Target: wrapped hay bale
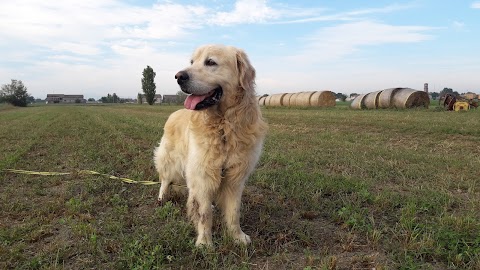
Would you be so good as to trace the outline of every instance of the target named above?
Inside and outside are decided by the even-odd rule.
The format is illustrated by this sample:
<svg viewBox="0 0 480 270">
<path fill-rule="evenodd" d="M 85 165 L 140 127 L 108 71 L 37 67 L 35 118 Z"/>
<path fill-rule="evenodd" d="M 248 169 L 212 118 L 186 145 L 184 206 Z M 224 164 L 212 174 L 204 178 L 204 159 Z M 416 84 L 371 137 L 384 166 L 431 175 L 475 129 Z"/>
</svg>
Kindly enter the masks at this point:
<svg viewBox="0 0 480 270">
<path fill-rule="evenodd" d="M 353 109 L 361 109 L 365 108 L 363 102 L 364 99 L 366 95 L 364 94 L 357 96 L 351 103 L 350 107 Z"/>
<path fill-rule="evenodd" d="M 283 106 L 283 100 L 286 94 L 287 93 L 283 93 L 279 94 L 275 94 L 271 95 L 271 97 L 270 101 L 269 106 Z"/>
<path fill-rule="evenodd" d="M 316 92 L 300 92 L 296 97 L 295 101 L 295 105 L 298 106 L 310 106 L 310 100 L 311 96 Z"/>
<path fill-rule="evenodd" d="M 392 97 L 394 96 L 396 92 L 404 88 L 391 88 L 381 91 L 381 92 L 378 98 L 378 108 L 384 108 L 382 109 L 394 107 L 393 106 L 392 101 Z"/>
<path fill-rule="evenodd" d="M 327 90 L 322 90 L 324 91 L 319 91 L 313 92 L 313 95 L 311 95 L 310 100 L 310 106 L 328 107 L 332 107 L 336 105 L 335 96 L 336 95 L 332 92 Z"/>
<path fill-rule="evenodd" d="M 377 109 L 378 107 L 379 96 L 382 92 L 383 91 L 378 91 L 376 92 L 372 92 L 365 95 L 363 102 L 365 108 L 370 109 Z"/>
<path fill-rule="evenodd" d="M 291 100 L 292 96 L 296 93 L 287 93 L 283 98 L 283 106 L 291 106 L 291 102 L 293 102 L 292 98 Z"/>
<path fill-rule="evenodd" d="M 405 108 L 409 108 L 422 107 L 429 108 L 430 100 L 427 92 L 415 90 L 410 88 L 401 88 L 393 95 L 392 100 L 393 107 L 401 109 Z"/>
</svg>

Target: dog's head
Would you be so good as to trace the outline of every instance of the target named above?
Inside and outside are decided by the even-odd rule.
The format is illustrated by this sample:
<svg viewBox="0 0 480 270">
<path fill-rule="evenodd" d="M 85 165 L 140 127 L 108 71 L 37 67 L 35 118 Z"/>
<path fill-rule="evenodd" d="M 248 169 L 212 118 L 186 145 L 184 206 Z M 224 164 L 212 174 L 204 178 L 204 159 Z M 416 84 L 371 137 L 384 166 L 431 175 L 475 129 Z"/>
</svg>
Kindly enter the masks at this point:
<svg viewBox="0 0 480 270">
<path fill-rule="evenodd" d="M 212 45 L 206 45 L 195 50 L 191 60 L 191 66 L 177 73 L 175 78 L 180 86 L 181 90 L 189 95 L 185 101 L 185 108 L 193 110 L 202 110 L 224 102 L 234 102 L 234 100 L 248 92 L 254 95 L 254 88 L 255 70 L 251 65 L 246 54 L 241 50 L 230 46 Z"/>
</svg>

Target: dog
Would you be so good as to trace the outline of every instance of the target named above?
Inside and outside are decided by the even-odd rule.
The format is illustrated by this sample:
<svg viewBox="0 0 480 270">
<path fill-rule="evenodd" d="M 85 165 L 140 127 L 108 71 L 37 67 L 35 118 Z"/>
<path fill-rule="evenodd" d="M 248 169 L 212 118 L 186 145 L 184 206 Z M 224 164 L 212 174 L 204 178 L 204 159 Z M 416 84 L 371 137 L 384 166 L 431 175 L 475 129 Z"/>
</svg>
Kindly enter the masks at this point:
<svg viewBox="0 0 480 270">
<path fill-rule="evenodd" d="M 255 71 L 244 51 L 235 47 L 219 45 L 206 45 L 195 50 L 190 61 L 191 65 L 174 75 L 181 90 L 188 95 L 184 103 L 185 108 L 172 113 L 165 124 L 163 137 L 154 152 L 154 162 L 161 184 L 158 198 L 159 204 L 167 200 L 171 184 L 186 185 L 188 190 L 187 213 L 197 231 L 196 246 L 213 246 L 212 238 L 213 204 L 219 207 L 222 212 L 227 230 L 235 241 L 244 244 L 249 244 L 252 239 L 240 228 L 240 215 L 241 199 L 245 183 L 257 164 L 262 151 L 263 143 L 268 127 L 262 116 L 261 111 L 255 96 Z"/>
</svg>

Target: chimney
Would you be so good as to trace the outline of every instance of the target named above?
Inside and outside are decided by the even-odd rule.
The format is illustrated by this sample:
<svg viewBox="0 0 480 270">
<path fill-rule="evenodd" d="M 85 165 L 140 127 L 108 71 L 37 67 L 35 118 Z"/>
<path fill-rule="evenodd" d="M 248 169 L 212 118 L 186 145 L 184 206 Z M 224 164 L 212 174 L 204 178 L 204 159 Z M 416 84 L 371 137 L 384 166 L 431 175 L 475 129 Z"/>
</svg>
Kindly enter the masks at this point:
<svg viewBox="0 0 480 270">
<path fill-rule="evenodd" d="M 428 93 L 429 92 L 428 89 L 428 83 L 424 83 L 424 92 Z"/>
</svg>

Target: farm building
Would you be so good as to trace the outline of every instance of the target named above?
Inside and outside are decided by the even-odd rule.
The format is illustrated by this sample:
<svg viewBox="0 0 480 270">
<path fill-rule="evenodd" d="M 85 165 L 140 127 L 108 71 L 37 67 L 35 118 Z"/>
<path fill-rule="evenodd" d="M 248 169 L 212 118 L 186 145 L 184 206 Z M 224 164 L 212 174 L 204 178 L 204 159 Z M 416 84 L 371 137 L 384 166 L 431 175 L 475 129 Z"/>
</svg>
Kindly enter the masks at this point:
<svg viewBox="0 0 480 270">
<path fill-rule="evenodd" d="M 160 94 L 155 94 L 155 97 L 154 104 L 161 104 L 163 99 L 162 100 L 162 95 Z M 143 104 L 147 103 L 145 96 L 146 95 L 140 94 L 138 95 L 141 97 L 142 101 Z"/>
<path fill-rule="evenodd" d="M 480 99 L 480 95 L 475 94 L 477 93 L 468 92 L 466 93 L 462 95 L 460 95 L 464 98 L 468 100 L 479 99 Z"/>
<path fill-rule="evenodd" d="M 46 101 L 47 104 L 56 103 L 86 103 L 86 100 L 83 95 L 74 95 L 56 94 L 47 94 Z"/>
<path fill-rule="evenodd" d="M 409 88 L 391 88 L 383 90 L 369 93 L 358 96 L 353 100 L 350 106 L 353 109 L 377 109 L 392 108 L 403 109 L 408 108 L 423 107 L 428 108 L 430 101 L 430 99 L 427 92 L 416 90 Z"/>
<path fill-rule="evenodd" d="M 161 102 L 166 103 L 177 103 L 178 97 L 177 95 L 163 95 L 163 101 Z"/>
</svg>

